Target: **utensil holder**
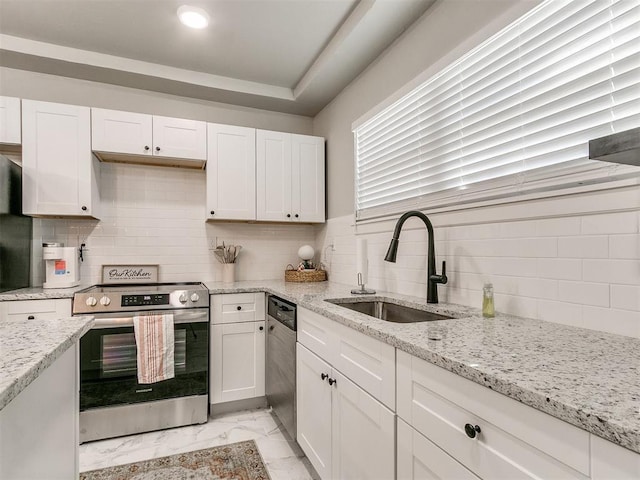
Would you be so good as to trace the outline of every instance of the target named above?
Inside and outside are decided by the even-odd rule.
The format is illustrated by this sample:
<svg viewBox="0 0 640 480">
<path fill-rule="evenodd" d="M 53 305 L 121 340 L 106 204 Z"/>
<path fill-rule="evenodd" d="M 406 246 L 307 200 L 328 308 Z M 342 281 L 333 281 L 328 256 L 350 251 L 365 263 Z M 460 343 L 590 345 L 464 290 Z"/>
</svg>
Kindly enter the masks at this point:
<svg viewBox="0 0 640 480">
<path fill-rule="evenodd" d="M 235 263 L 224 263 L 226 264 L 222 264 L 222 279 L 223 283 L 234 283 L 235 281 Z"/>
</svg>

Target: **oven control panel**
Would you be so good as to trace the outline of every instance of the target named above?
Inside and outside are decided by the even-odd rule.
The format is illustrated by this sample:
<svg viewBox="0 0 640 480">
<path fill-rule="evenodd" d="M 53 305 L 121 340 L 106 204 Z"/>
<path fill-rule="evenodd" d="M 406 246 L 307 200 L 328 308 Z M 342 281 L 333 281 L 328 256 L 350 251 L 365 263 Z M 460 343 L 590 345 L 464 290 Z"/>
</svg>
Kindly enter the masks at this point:
<svg viewBox="0 0 640 480">
<path fill-rule="evenodd" d="M 156 310 L 161 310 L 191 308 L 201 308 L 209 306 L 209 292 L 203 284 L 160 284 L 156 286 L 151 285 L 135 286 L 124 292 L 122 287 L 95 286 L 75 293 L 73 301 L 73 314 L 94 313 L 151 311 Z"/>
<path fill-rule="evenodd" d="M 138 306 L 149 306 L 170 305 L 170 294 L 152 294 L 148 295 L 121 295 L 121 307 Z"/>
</svg>

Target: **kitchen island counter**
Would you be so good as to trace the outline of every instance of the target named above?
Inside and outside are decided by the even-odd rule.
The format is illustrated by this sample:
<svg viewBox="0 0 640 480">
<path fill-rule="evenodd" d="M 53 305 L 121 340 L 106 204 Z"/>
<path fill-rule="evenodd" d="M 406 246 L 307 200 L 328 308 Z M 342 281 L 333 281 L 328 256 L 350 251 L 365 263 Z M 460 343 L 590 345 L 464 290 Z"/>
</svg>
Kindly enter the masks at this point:
<svg viewBox="0 0 640 480">
<path fill-rule="evenodd" d="M 80 316 L 51 320 L 32 320 L 24 321 L 0 319 L 0 411 L 64 353 L 79 340 L 84 333 L 90 329 L 94 318 L 90 316 Z"/>
<path fill-rule="evenodd" d="M 350 293 L 352 286 L 327 282 L 311 283 L 291 283 L 275 281 L 248 281 L 225 284 L 214 282 L 205 283 L 212 294 L 254 292 L 262 291 L 274 294 L 413 355 L 631 450 L 640 452 L 640 339 L 560 324 L 497 313 L 494 319 L 483 318 L 479 309 L 443 303 L 428 305 L 424 299 L 386 292 L 366 296 L 367 299 L 391 299 L 396 303 L 451 316 L 455 319 L 406 324 L 386 322 L 330 303 L 324 299 L 358 298 Z"/>
</svg>

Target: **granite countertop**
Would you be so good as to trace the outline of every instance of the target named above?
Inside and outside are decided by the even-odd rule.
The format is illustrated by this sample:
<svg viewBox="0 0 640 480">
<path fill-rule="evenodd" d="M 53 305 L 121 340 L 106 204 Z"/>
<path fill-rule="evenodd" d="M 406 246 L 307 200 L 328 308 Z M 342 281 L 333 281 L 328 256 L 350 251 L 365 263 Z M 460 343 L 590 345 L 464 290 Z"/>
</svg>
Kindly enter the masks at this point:
<svg viewBox="0 0 640 480">
<path fill-rule="evenodd" d="M 8 291 L 0 293 L 0 302 L 7 301 L 11 301 L 32 300 L 73 298 L 74 293 L 90 286 L 91 285 L 80 285 L 75 287 L 55 289 L 45 289 L 41 287 L 31 287 Z"/>
<path fill-rule="evenodd" d="M 640 339 L 542 321 L 501 314 L 492 319 L 483 318 L 479 309 L 444 303 L 429 305 L 425 299 L 381 291 L 367 298 L 389 299 L 393 302 L 455 317 L 450 320 L 405 324 L 387 322 L 329 303 L 325 299 L 364 298 L 349 294 L 353 286 L 329 282 L 309 283 L 288 283 L 281 280 L 256 280 L 225 284 L 218 282 L 204 282 L 211 294 L 257 292 L 272 293 L 473 381 L 636 452 L 640 452 Z M 26 289 L 0 294 L 0 300 L 55 298 L 70 298 L 73 293 L 66 289 L 57 296 L 54 290 Z M 0 408 L 6 404 L 5 359 L 4 350 L 0 350 Z M 7 343 L 1 330 L 0 349 Z M 7 327 L 0 323 L 0 330 Z"/>
<path fill-rule="evenodd" d="M 0 319 L 0 411 L 21 392 L 49 366 L 75 343 L 93 325 L 93 317 L 86 316 L 64 318 L 57 320 L 14 320 Z"/>
<path fill-rule="evenodd" d="M 327 299 L 357 298 L 349 293 L 353 286 L 330 283 L 286 283 L 282 281 L 246 281 L 227 285 L 220 283 L 206 283 L 212 294 L 265 291 L 272 293 L 473 381 L 636 452 L 640 453 L 640 339 L 542 321 L 501 314 L 492 319 L 483 318 L 479 309 L 443 303 L 431 306 L 423 299 L 391 293 L 381 292 L 366 298 L 389 299 L 393 302 L 455 317 L 455 319 L 411 324 L 399 324 L 384 321 L 323 301 Z"/>
</svg>

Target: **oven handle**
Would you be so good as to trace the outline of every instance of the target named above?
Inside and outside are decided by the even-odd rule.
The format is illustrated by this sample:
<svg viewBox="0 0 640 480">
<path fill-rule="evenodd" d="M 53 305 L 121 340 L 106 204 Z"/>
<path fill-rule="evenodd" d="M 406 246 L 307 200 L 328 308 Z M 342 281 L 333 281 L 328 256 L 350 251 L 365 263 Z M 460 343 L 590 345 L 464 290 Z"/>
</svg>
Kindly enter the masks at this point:
<svg viewBox="0 0 640 480">
<path fill-rule="evenodd" d="M 133 327 L 133 315 L 127 314 L 128 315 L 116 316 L 110 316 L 107 318 L 96 317 L 91 329 L 117 328 L 126 327 Z M 158 314 L 165 313 L 173 313 L 174 317 L 174 324 L 193 323 L 204 323 L 209 322 L 209 317 L 208 310 L 200 310 L 197 312 L 158 312 Z"/>
</svg>

